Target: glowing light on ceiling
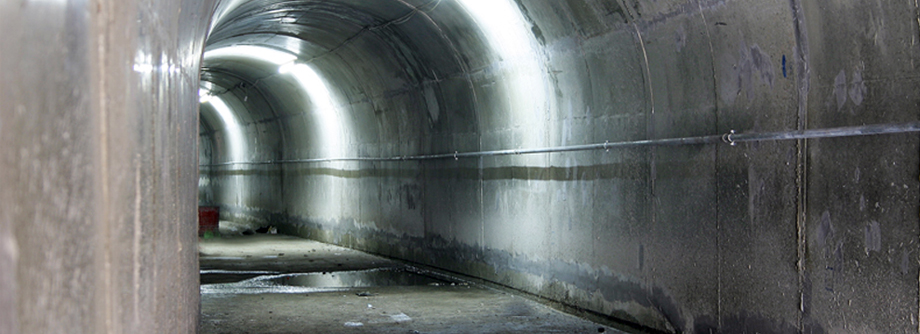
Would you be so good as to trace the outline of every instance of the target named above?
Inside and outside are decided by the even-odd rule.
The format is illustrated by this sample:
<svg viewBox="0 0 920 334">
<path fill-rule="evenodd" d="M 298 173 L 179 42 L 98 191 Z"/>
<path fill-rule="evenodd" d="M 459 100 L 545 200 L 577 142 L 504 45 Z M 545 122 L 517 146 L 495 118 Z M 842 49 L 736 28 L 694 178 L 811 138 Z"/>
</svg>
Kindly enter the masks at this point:
<svg viewBox="0 0 920 334">
<path fill-rule="evenodd" d="M 250 45 L 235 45 L 206 51 L 204 54 L 204 60 L 211 60 L 219 58 L 236 58 L 253 59 L 269 63 L 278 66 L 290 63 L 297 59 L 296 55 L 276 49 L 265 47 Z"/>
<path fill-rule="evenodd" d="M 199 100 L 201 104 L 208 103 L 210 100 L 212 96 L 211 96 L 209 91 L 203 88 L 199 88 Z"/>
<path fill-rule="evenodd" d="M 325 157 L 334 157 L 343 155 L 342 137 L 343 133 L 341 119 L 334 99 L 324 79 L 318 75 L 316 71 L 310 66 L 306 64 L 301 64 L 292 63 L 281 66 L 279 69 L 279 74 L 286 74 L 292 76 L 307 94 L 314 108 L 313 113 L 321 124 L 319 128 L 322 138 L 323 149 L 321 149 Z"/>
<path fill-rule="evenodd" d="M 343 122 L 336 100 L 323 77 L 309 65 L 292 63 L 279 67 L 279 74 L 292 77 L 306 94 L 312 108 L 306 116 L 310 116 L 314 124 L 310 125 L 318 139 L 316 143 L 306 143 L 315 149 L 314 157 L 325 158 L 343 157 L 348 155 L 343 144 L 345 138 L 343 129 L 349 128 Z M 331 219 L 342 212 L 342 201 L 336 200 L 342 196 L 343 187 L 340 179 L 330 178 L 322 178 L 320 185 L 327 191 L 327 195 L 315 201 L 311 214 L 321 217 Z"/>
<path fill-rule="evenodd" d="M 497 51 L 502 57 L 519 58 L 528 56 L 537 49 L 538 45 L 530 30 L 530 25 L 523 16 L 517 6 L 511 0 L 463 0 L 459 2 L 463 7 L 475 20 L 488 39 L 493 49 Z"/>
<path fill-rule="evenodd" d="M 221 1 L 219 7 L 218 5 L 217 11 L 213 16 L 212 23 L 209 29 L 209 35 L 216 27 L 220 25 L 227 14 L 231 12 L 247 1 L 248 0 L 230 0 L 228 1 Z"/>
<path fill-rule="evenodd" d="M 546 96 L 551 96 L 548 89 L 545 65 L 542 59 L 542 48 L 531 31 L 531 26 L 513 0 L 459 0 L 458 2 L 476 22 L 494 52 L 500 59 L 495 65 L 505 83 L 504 88 L 509 100 L 508 106 L 513 126 L 528 129 L 545 129 L 547 125 L 545 121 L 549 103 Z M 522 131 L 521 141 L 514 144 L 519 147 L 535 147 L 549 144 L 543 135 L 544 131 Z"/>
<path fill-rule="evenodd" d="M 223 99 L 217 96 L 211 95 L 206 89 L 199 89 L 199 99 L 202 104 L 209 104 L 216 113 L 223 124 L 223 128 L 227 144 L 227 151 L 226 158 L 230 161 L 242 161 L 246 148 L 243 139 L 243 135 L 241 127 L 233 112 Z"/>
</svg>

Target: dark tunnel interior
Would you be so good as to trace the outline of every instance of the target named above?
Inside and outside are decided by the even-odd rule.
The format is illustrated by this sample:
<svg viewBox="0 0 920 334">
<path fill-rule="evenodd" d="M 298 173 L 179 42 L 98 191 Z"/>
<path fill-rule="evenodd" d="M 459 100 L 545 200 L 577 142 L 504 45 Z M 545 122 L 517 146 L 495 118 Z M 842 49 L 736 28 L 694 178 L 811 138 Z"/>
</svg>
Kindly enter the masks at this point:
<svg viewBox="0 0 920 334">
<path fill-rule="evenodd" d="M 707 0 L 192 0 L 69 1 L 37 0 L 0 3 L 0 188 L 0 333 L 55 332 L 196 332 L 200 305 L 195 206 L 220 207 L 220 220 L 232 234 L 271 225 L 279 232 L 478 279 L 584 312 L 652 330 L 676 333 L 917 333 L 920 329 L 920 196 L 920 98 L 916 63 L 920 58 L 920 8 L 915 1 Z"/>
</svg>

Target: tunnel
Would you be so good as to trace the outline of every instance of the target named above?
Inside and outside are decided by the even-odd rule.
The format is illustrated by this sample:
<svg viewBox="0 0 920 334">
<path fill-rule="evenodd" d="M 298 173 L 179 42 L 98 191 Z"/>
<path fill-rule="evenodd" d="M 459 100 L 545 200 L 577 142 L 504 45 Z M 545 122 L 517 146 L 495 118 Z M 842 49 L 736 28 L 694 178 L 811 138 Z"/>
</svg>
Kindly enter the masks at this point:
<svg viewBox="0 0 920 334">
<path fill-rule="evenodd" d="M 920 183 L 920 75 L 920 8 L 916 1 L 716 0 L 23 0 L 0 2 L 0 333 L 196 333 L 200 307 L 196 206 L 219 206 L 221 219 L 243 230 L 271 226 L 279 232 L 472 277 L 575 310 L 659 333 L 920 333 Z"/>
</svg>

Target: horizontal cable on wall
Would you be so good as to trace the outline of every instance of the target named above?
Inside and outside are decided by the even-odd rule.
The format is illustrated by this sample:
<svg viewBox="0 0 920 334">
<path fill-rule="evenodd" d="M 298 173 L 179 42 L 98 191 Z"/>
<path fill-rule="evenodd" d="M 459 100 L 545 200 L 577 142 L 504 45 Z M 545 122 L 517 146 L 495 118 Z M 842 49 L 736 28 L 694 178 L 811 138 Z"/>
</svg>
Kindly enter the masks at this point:
<svg viewBox="0 0 920 334">
<path fill-rule="evenodd" d="M 894 124 L 884 124 L 779 132 L 753 133 L 737 133 L 733 130 L 726 134 L 675 138 L 653 139 L 630 141 L 611 142 L 542 148 L 498 150 L 470 152 L 459 152 L 424 155 L 381 157 L 347 157 L 238 162 L 227 162 L 211 164 L 203 164 L 199 167 L 212 167 L 242 165 L 303 164 L 307 163 L 350 162 L 391 162 L 454 159 L 514 155 L 571 152 L 579 151 L 602 150 L 648 146 L 673 146 L 715 144 L 721 143 L 733 146 L 739 143 L 750 142 L 813 139 L 877 135 L 920 132 L 920 121 L 914 122 Z"/>
</svg>

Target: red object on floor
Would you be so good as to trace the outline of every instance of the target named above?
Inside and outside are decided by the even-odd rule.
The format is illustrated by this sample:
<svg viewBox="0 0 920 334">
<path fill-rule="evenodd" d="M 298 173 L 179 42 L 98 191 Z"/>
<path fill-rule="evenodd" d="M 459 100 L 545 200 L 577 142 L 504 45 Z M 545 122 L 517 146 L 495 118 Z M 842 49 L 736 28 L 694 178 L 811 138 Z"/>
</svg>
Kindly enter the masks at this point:
<svg viewBox="0 0 920 334">
<path fill-rule="evenodd" d="M 203 235 L 206 231 L 218 232 L 219 224 L 219 207 L 209 206 L 199 206 L 198 214 L 199 228 L 198 232 L 199 236 Z"/>
</svg>

